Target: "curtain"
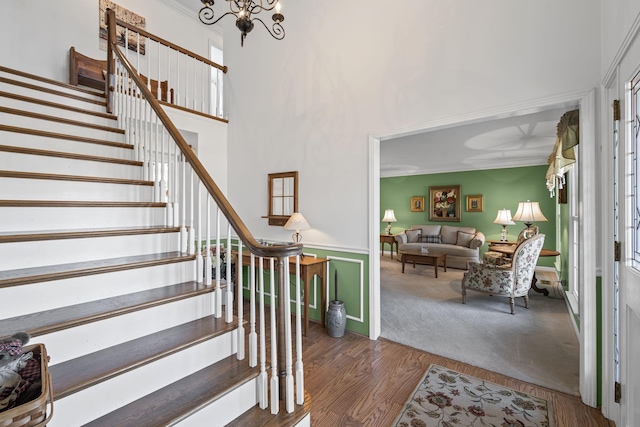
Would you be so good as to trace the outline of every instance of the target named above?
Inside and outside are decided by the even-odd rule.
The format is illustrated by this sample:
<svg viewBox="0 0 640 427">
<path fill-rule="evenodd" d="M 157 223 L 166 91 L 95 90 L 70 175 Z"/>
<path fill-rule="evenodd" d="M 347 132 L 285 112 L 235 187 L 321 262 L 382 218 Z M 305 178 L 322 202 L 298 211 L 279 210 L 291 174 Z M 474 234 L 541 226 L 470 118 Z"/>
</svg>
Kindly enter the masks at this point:
<svg viewBox="0 0 640 427">
<path fill-rule="evenodd" d="M 573 110 L 563 114 L 557 126 L 557 136 L 553 150 L 548 159 L 549 167 L 546 176 L 546 185 L 550 193 L 553 198 L 556 184 L 561 190 L 565 183 L 565 175 L 573 166 L 576 160 L 574 147 L 579 144 L 579 110 Z"/>
</svg>

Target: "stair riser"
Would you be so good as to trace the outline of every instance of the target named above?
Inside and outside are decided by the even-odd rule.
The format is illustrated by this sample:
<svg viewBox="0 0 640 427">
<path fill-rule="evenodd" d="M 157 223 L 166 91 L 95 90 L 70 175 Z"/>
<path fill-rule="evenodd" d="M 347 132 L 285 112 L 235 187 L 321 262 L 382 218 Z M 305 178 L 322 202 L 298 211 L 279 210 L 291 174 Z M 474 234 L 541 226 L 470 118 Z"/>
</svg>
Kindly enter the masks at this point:
<svg viewBox="0 0 640 427">
<path fill-rule="evenodd" d="M 50 89 L 62 92 L 94 99 L 104 99 L 104 96 L 93 95 L 83 90 L 86 89 L 92 92 L 101 93 L 98 90 L 81 86 L 67 86 L 68 81 L 59 81 L 65 85 L 53 84 L 30 78 L 26 76 L 21 76 L 21 75 L 8 72 L 0 71 L 0 76 L 5 78 L 28 83 L 43 87 L 43 88 Z"/>
<path fill-rule="evenodd" d="M 199 427 L 203 426 L 212 427 L 223 427 L 234 419 L 240 414 L 250 409 L 258 403 L 257 394 L 257 379 L 253 379 L 237 388 L 232 392 L 215 401 L 186 419 L 174 425 L 178 427 Z"/>
<path fill-rule="evenodd" d="M 21 200 L 63 200 L 110 201 L 153 202 L 154 191 L 153 186 L 127 185 L 92 182 L 83 182 L 40 179 L 6 178 L 0 177 L 0 199 Z"/>
<path fill-rule="evenodd" d="M 28 268 L 40 266 L 78 262 L 165 252 L 179 251 L 179 233 L 164 233 L 155 235 L 123 236 L 98 238 L 51 240 L 36 242 L 23 242 L 7 243 L 0 245 L 0 257 L 2 264 L 8 266 L 12 269 Z"/>
<path fill-rule="evenodd" d="M 195 262 L 189 261 L 134 269 L 117 271 L 109 273 L 36 283 L 0 289 L 0 301 L 29 301 L 27 308 L 24 304 L 4 304 L 2 318 L 11 318 L 34 312 L 44 311 L 62 307 L 72 304 L 78 304 L 136 292 L 158 288 L 169 285 L 186 282 L 194 279 Z"/>
<path fill-rule="evenodd" d="M 125 148 L 80 141 L 74 141 L 44 136 L 34 135 L 16 132 L 12 132 L 0 131 L 0 139 L 3 145 L 18 147 L 31 148 L 44 150 L 97 156 L 129 160 L 134 160 L 134 150 L 131 148 Z M 125 143 L 124 138 L 118 142 Z"/>
<path fill-rule="evenodd" d="M 64 103 L 71 106 L 101 112 L 105 112 L 105 107 L 93 101 L 104 103 L 105 98 L 67 89 L 63 87 L 54 86 L 50 86 L 52 90 L 65 93 L 68 93 L 74 97 L 81 97 L 81 99 L 77 99 L 48 92 L 29 88 L 5 82 L 0 82 L 0 91 L 8 92 L 58 103 Z M 20 81 L 25 81 L 29 84 L 40 86 L 48 86 L 41 82 L 31 80 L 12 75 L 1 75 L 5 78 Z"/>
<path fill-rule="evenodd" d="M 33 230 L 65 230 L 69 229 L 121 227 L 151 225 L 165 225 L 166 208 L 122 208 L 118 207 L 108 208 L 79 207 L 75 208 L 60 208 L 54 207 L 36 208 L 12 207 L 0 209 L 0 228 L 4 231 L 9 231 L 8 224 L 12 224 L 10 230 L 26 231 Z"/>
<path fill-rule="evenodd" d="M 95 129 L 73 124 L 62 123 L 51 120 L 44 120 L 37 118 L 26 117 L 19 115 L 0 112 L 0 124 L 29 128 L 39 130 L 85 137 L 120 143 L 124 142 L 124 135 L 119 133 L 100 129 Z"/>
<path fill-rule="evenodd" d="M 111 163 L 63 158 L 47 156 L 17 153 L 7 152 L 0 152 L 0 169 L 29 172 L 61 174 L 84 175 L 130 179 L 143 179 L 143 171 L 140 166 Z"/>
<path fill-rule="evenodd" d="M 74 111 L 62 108 L 36 103 L 25 100 L 10 98 L 11 97 L 0 96 L 0 106 L 37 113 L 52 116 L 61 117 L 67 119 L 76 120 L 91 124 L 112 127 L 117 127 L 118 123 L 117 120 L 91 114 Z M 66 105 L 65 101 L 58 104 Z M 42 98 L 34 98 L 40 100 Z"/>
<path fill-rule="evenodd" d="M 232 354 L 234 333 L 229 333 L 216 338 L 135 370 L 59 400 L 55 401 L 55 415 L 48 427 L 60 427 L 79 426 L 116 409 L 128 403 L 197 371 L 212 363 Z M 249 393 L 245 392 L 237 398 L 244 399 Z M 253 389 L 253 397 L 255 405 L 255 383 Z M 143 421 L 140 426 L 144 426 Z M 206 423 L 201 425 L 210 425 Z"/>
</svg>

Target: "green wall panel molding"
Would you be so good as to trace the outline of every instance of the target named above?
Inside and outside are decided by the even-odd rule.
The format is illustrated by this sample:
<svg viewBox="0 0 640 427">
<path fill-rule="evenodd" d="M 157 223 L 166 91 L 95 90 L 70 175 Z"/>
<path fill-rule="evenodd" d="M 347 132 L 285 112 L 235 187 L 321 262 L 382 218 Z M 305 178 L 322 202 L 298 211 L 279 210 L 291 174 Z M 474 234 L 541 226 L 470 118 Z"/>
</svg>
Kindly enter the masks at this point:
<svg viewBox="0 0 640 427">
<path fill-rule="evenodd" d="M 369 257 L 365 254 L 316 249 L 304 247 L 303 252 L 308 256 L 315 256 L 329 259 L 329 273 L 326 278 L 329 285 L 329 301 L 335 299 L 334 282 L 336 269 L 338 272 L 338 296 L 345 304 L 345 309 L 348 317 L 346 329 L 355 332 L 369 336 Z M 310 286 L 310 291 L 314 293 L 309 296 L 310 305 L 309 312 L 310 319 L 320 321 L 323 308 L 321 305 L 321 292 L 325 292 L 325 287 L 320 287 L 320 280 L 316 276 L 317 287 L 314 292 L 313 282 Z M 243 275 L 243 285 L 245 298 L 249 298 L 248 286 L 249 268 L 244 266 Z M 295 275 L 291 274 L 291 291 L 292 299 L 295 294 Z M 265 289 L 269 290 L 269 275 L 266 271 L 264 279 Z M 291 303 L 291 312 L 295 314 L 295 304 Z M 270 299 L 265 295 L 265 303 L 269 303 Z M 301 291 L 305 286 L 301 281 Z"/>
<path fill-rule="evenodd" d="M 548 165 L 536 166 L 433 174 L 383 178 L 380 181 L 380 214 L 386 209 L 394 209 L 397 222 L 392 224 L 392 234 L 398 234 L 413 225 L 422 224 L 442 224 L 458 226 L 471 226 L 483 232 L 487 240 L 499 240 L 502 227 L 493 223 L 499 209 L 510 209 L 513 216 L 516 211 L 519 201 L 539 201 L 542 212 L 549 221 L 536 223 L 541 233 L 545 234 L 545 248 L 556 248 L 556 198 L 550 198 L 545 179 Z M 441 222 L 429 221 L 429 186 L 461 185 L 461 222 Z M 483 195 L 483 212 L 466 212 L 466 199 L 467 195 Z M 411 212 L 410 200 L 411 196 L 425 196 L 425 212 Z M 509 240 L 515 240 L 521 230 L 525 228 L 523 222 L 507 227 Z M 555 260 L 552 256 L 539 259 L 538 265 L 554 267 Z M 384 233 L 385 223 L 380 222 L 380 233 Z M 487 250 L 488 243 L 481 248 L 481 254 Z"/>
</svg>

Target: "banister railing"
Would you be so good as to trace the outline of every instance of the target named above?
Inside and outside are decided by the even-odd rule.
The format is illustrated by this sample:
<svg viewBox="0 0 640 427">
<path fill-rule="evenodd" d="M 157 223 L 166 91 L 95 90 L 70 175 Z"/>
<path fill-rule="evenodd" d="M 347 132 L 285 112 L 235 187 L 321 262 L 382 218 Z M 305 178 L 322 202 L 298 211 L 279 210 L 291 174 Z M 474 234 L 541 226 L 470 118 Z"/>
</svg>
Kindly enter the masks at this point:
<svg viewBox="0 0 640 427">
<path fill-rule="evenodd" d="M 233 229 L 239 241 L 236 261 L 241 267 L 243 246 L 250 252 L 249 298 L 250 302 L 249 365 L 258 366 L 258 348 L 260 352 L 259 398 L 261 408 L 269 407 L 274 415 L 279 411 L 277 395 L 286 402 L 286 411 L 292 412 L 295 404 L 302 405 L 304 401 L 300 308 L 299 257 L 302 253 L 302 244 L 264 245 L 253 236 L 171 120 L 150 88 L 149 79 L 145 81 L 116 43 L 116 24 L 121 25 L 112 10 L 107 10 L 108 38 L 107 54 L 108 62 L 108 104 L 118 118 L 119 126 L 126 130 L 127 141 L 133 145 L 136 155 L 143 163 L 145 177 L 154 181 L 154 199 L 167 202 L 166 224 L 180 225 L 180 246 L 183 253 L 197 254 L 194 264 L 194 280 L 216 287 L 213 294 L 215 317 L 221 317 L 224 300 L 226 322 L 233 322 L 232 259 L 235 255 L 231 251 L 231 235 Z M 277 276 L 278 284 L 277 294 L 271 287 L 271 361 L 272 372 L 270 382 L 266 370 L 264 292 L 263 271 L 265 264 L 269 266 L 271 281 Z M 295 257 L 296 277 L 294 304 L 296 312 L 296 348 L 295 383 L 293 378 L 292 359 L 293 340 L 291 335 L 290 290 L 291 285 L 289 271 L 290 257 Z M 238 315 L 238 360 L 244 359 L 243 283 L 242 268 L 238 268 L 236 283 Z M 222 296 L 221 255 L 223 248 L 226 261 L 226 294 Z M 226 241 L 221 236 L 221 214 L 227 220 Z M 254 308 L 257 291 L 260 296 L 258 317 Z M 256 262 L 260 271 L 258 284 L 254 269 Z M 215 203 L 215 215 L 211 211 L 211 203 Z M 198 224 L 194 223 L 194 212 L 197 212 Z M 212 269 L 215 265 L 216 275 L 212 278 Z M 260 336 L 255 330 L 259 321 Z M 211 226 L 214 219 L 215 239 Z M 270 405 L 267 401 L 269 394 L 272 398 Z M 149 34 L 133 27 L 141 34 Z M 203 228 L 205 232 L 204 244 L 202 237 Z M 214 241 L 215 251 L 210 247 Z M 203 207 L 203 194 L 206 199 Z"/>
<path fill-rule="evenodd" d="M 223 75 L 228 71 L 226 67 L 131 24 L 116 18 L 115 22 L 117 27 L 123 27 L 123 32 L 119 37 L 124 46 L 124 53 L 128 60 L 135 65 L 136 70 L 144 76 L 143 81 L 161 103 L 177 108 L 210 116 L 217 120 L 225 122 L 222 91 L 223 81 Z M 134 40 L 133 44 L 129 45 L 130 38 Z M 144 54 L 141 50 L 144 41 Z"/>
</svg>

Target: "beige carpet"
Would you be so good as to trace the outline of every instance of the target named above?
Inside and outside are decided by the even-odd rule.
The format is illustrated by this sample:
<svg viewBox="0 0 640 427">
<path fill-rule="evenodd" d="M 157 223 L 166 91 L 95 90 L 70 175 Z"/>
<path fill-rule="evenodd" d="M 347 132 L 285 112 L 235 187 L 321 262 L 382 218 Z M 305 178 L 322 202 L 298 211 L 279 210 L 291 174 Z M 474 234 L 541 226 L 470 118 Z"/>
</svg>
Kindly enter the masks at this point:
<svg viewBox="0 0 640 427">
<path fill-rule="evenodd" d="M 467 291 L 467 304 L 461 304 L 460 282 L 464 271 L 450 268 L 445 274 L 440 267 L 439 278 L 435 280 L 432 266 L 418 265 L 414 268 L 407 264 L 405 274 L 401 273 L 401 264 L 385 255 L 381 260 L 381 336 L 396 342 L 545 387 L 574 395 L 579 395 L 579 344 L 571 323 L 564 300 L 554 288 L 549 298 L 530 290 L 529 309 L 525 309 L 522 298 L 517 299 L 515 315 L 510 314 L 508 298 L 491 296 L 484 293 Z"/>
</svg>

